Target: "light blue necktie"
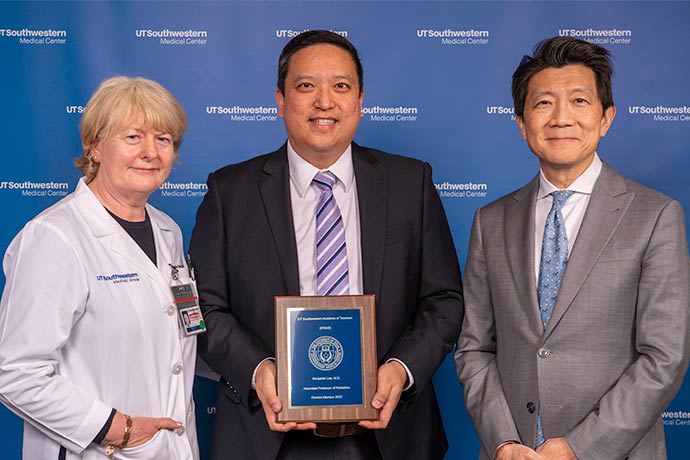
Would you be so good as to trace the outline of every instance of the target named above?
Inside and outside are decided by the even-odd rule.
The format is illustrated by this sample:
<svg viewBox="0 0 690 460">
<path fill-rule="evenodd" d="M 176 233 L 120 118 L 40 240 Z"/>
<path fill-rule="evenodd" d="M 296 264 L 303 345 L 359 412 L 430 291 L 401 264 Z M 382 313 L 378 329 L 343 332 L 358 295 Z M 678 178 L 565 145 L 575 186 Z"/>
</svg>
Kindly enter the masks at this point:
<svg viewBox="0 0 690 460">
<path fill-rule="evenodd" d="M 341 214 L 334 198 L 332 188 L 337 181 L 337 177 L 329 171 L 324 171 L 316 174 L 312 182 L 320 189 L 321 194 L 316 207 L 316 231 L 317 283 L 317 295 L 323 296 L 330 295 L 345 295 L 349 293 L 349 275 L 344 227 Z"/>
<path fill-rule="evenodd" d="M 552 207 L 546 219 L 542 244 L 542 249 L 539 272 L 539 277 L 537 295 L 544 331 L 550 320 L 568 260 L 568 243 L 564 220 L 561 210 L 566 201 L 574 192 L 570 190 L 560 190 L 551 193 L 553 200 Z M 545 442 L 540 409 L 539 408 L 536 431 L 536 443 L 537 447 Z"/>
</svg>

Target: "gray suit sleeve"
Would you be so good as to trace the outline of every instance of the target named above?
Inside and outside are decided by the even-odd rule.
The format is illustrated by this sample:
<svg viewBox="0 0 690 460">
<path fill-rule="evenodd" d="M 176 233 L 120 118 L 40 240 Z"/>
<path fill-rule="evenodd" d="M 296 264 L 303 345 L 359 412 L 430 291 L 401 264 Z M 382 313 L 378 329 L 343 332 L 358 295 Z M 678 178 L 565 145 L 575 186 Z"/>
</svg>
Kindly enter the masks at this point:
<svg viewBox="0 0 690 460">
<path fill-rule="evenodd" d="M 485 258 L 482 237 L 481 208 L 475 214 L 470 240 L 464 279 L 465 311 L 462 329 L 454 356 L 459 380 L 463 387 L 466 407 L 480 437 L 485 457 L 492 458 L 495 451 L 503 442 L 521 440 L 506 399 L 496 362 L 496 337 L 494 311 L 491 298 L 489 278 Z"/>
<path fill-rule="evenodd" d="M 683 380 L 690 354 L 690 268 L 683 212 L 678 202 L 670 201 L 660 210 L 643 257 L 638 287 L 635 323 L 635 346 L 638 356 L 613 386 L 601 397 L 598 407 L 565 437 L 579 459 L 608 460 L 621 457 L 621 453 L 630 451 L 647 433 L 677 392 Z"/>
</svg>

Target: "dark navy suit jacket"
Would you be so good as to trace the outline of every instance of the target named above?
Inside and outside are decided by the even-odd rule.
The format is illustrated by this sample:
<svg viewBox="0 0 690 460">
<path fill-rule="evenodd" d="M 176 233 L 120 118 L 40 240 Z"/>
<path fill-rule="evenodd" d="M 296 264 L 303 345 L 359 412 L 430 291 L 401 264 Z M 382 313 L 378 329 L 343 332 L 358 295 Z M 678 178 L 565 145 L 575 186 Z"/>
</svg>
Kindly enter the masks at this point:
<svg viewBox="0 0 690 460">
<path fill-rule="evenodd" d="M 199 337 L 199 353 L 212 369 L 221 375 L 211 458 L 275 459 L 285 435 L 270 431 L 255 393 L 250 386 L 253 371 L 260 361 L 275 354 L 274 321 L 274 295 L 299 295 L 299 271 L 290 197 L 289 174 L 286 145 L 279 150 L 238 164 L 227 166 L 209 175 L 207 193 L 199 209 L 190 247 L 202 308 L 209 330 Z M 431 379 L 437 368 L 451 350 L 458 335 L 463 315 L 462 287 L 456 254 L 446 217 L 431 177 L 431 168 L 427 163 L 352 144 L 352 150 L 358 197 L 364 293 L 376 295 L 377 350 L 380 364 L 392 357 L 402 360 L 414 375 L 415 386 L 404 393 L 387 429 L 375 431 L 383 459 L 441 459 L 447 449 L 447 443 Z"/>
</svg>

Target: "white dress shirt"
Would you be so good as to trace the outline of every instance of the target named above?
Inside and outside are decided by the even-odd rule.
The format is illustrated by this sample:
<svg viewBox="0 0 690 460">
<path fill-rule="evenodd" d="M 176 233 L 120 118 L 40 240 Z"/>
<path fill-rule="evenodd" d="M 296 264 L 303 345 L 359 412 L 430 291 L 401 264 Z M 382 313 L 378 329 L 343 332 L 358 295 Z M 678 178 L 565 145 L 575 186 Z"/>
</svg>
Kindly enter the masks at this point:
<svg viewBox="0 0 690 460">
<path fill-rule="evenodd" d="M 288 142 L 288 157 L 290 181 L 290 194 L 297 249 L 300 286 L 300 295 L 305 296 L 317 295 L 316 263 L 316 226 L 315 211 L 321 192 L 312 182 L 319 169 L 299 156 Z M 349 277 L 349 295 L 361 295 L 363 291 L 359 212 L 357 197 L 357 189 L 352 160 L 352 150 L 350 145 L 335 163 L 328 168 L 338 179 L 333 188 L 333 195 L 341 214 L 345 232 Z"/>
<path fill-rule="evenodd" d="M 568 242 L 568 255 L 570 255 L 586 211 L 594 186 L 602 168 L 602 163 L 596 152 L 592 163 L 581 176 L 576 179 L 567 189 L 575 192 L 563 205 L 562 210 Z M 553 199 L 550 193 L 560 189 L 548 181 L 540 169 L 540 178 L 535 211 L 534 232 L 534 263 L 535 281 L 538 286 L 538 283 L 542 244 L 546 218 L 552 207 Z"/>
</svg>

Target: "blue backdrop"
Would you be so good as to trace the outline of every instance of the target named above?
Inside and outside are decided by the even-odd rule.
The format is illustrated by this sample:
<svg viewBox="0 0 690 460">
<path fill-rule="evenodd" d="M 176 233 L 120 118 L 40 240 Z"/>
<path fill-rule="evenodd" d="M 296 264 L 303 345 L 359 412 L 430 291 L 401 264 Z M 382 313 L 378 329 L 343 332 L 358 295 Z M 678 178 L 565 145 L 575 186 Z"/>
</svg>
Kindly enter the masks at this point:
<svg viewBox="0 0 690 460">
<path fill-rule="evenodd" d="M 434 179 L 446 209 L 463 267 L 473 210 L 526 183 L 539 168 L 515 126 L 509 80 L 521 57 L 539 40 L 556 35 L 570 35 L 600 43 L 614 53 L 614 96 L 619 114 L 599 149 L 600 156 L 626 176 L 674 197 L 690 210 L 689 164 L 690 128 L 690 3 L 681 1 L 439 2 L 417 1 L 341 2 L 196 2 L 87 2 L 67 2 L 0 2 L 0 99 L 2 103 L 0 193 L 5 215 L 0 226 L 0 249 L 4 250 L 26 221 L 73 189 L 80 175 L 70 162 L 81 153 L 78 126 L 81 110 L 100 80 L 116 74 L 141 75 L 159 81 L 181 100 L 190 121 L 178 164 L 165 185 L 149 200 L 178 221 L 188 242 L 208 171 L 272 150 L 284 142 L 285 134 L 274 100 L 277 58 L 286 41 L 304 29 L 325 28 L 344 34 L 359 48 L 365 71 L 365 112 L 356 139 L 361 144 L 426 160 L 434 167 Z M 434 378 L 450 443 L 447 459 L 476 459 L 480 444 L 466 413 L 452 360 L 447 359 Z M 664 415 L 670 459 L 688 459 L 686 441 L 690 432 L 690 378 Z M 202 458 L 206 458 L 215 401 L 215 382 L 199 376 L 195 387 Z M 0 429 L 5 439 L 2 458 L 21 458 L 21 421 L 0 407 Z"/>
</svg>

